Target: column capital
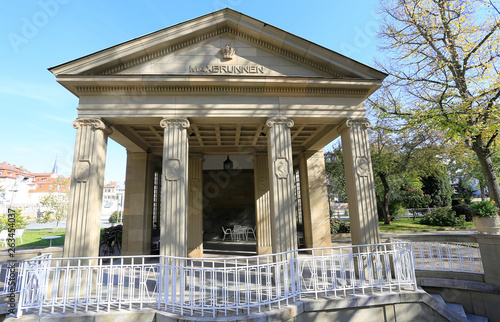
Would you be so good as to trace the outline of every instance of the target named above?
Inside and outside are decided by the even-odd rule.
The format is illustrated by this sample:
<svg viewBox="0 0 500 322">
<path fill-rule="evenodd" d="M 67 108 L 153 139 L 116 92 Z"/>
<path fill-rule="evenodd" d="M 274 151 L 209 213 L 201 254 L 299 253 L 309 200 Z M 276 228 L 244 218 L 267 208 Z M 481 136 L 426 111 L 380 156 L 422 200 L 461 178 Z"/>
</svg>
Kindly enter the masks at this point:
<svg viewBox="0 0 500 322">
<path fill-rule="evenodd" d="M 341 123 L 338 128 L 338 132 L 341 134 L 345 131 L 350 128 L 362 126 L 365 130 L 371 127 L 371 124 L 368 119 L 364 118 L 362 119 L 348 119 Z"/>
<path fill-rule="evenodd" d="M 266 122 L 266 125 L 269 127 L 273 127 L 273 126 L 278 124 L 283 125 L 285 125 L 290 128 L 293 127 L 294 123 L 294 122 L 291 118 L 280 116 L 276 117 L 269 118 Z"/>
<path fill-rule="evenodd" d="M 184 128 L 188 128 L 190 127 L 190 123 L 188 119 L 186 118 L 165 118 L 161 120 L 160 125 L 163 128 L 165 128 L 169 126 L 180 126 Z"/>
<path fill-rule="evenodd" d="M 76 129 L 78 129 L 84 126 L 92 126 L 97 129 L 101 130 L 107 134 L 108 135 L 112 134 L 112 130 L 102 119 L 82 118 L 77 118 L 74 122 L 73 120 L 72 126 Z"/>
</svg>

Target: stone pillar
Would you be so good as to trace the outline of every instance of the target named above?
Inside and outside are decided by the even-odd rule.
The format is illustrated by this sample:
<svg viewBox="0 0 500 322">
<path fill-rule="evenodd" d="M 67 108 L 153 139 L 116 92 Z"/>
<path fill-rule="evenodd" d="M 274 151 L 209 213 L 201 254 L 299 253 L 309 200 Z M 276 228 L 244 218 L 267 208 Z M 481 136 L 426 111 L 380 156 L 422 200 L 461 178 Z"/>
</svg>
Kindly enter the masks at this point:
<svg viewBox="0 0 500 322">
<path fill-rule="evenodd" d="M 148 153 L 135 153 L 127 151 L 127 161 L 123 218 L 122 255 L 126 256 L 131 255 L 149 255 L 151 248 L 151 240 L 153 201 L 154 186 L 155 160 L 154 156 Z"/>
<path fill-rule="evenodd" d="M 162 168 L 161 209 L 160 255 L 183 257 L 187 257 L 187 204 L 188 184 L 187 180 L 188 170 L 188 143 L 187 128 L 191 125 L 187 119 L 179 118 L 166 118 L 159 123 L 164 129 L 164 138 Z"/>
<path fill-rule="evenodd" d="M 268 149 L 269 184 L 270 190 L 271 227 L 273 246 L 272 244 L 273 253 L 277 253 L 297 249 L 297 242 L 296 219 L 293 167 L 291 138 L 290 129 L 294 123 L 290 118 L 282 117 L 275 117 L 267 120 L 266 125 L 270 127 L 268 137 L 267 135 Z"/>
<path fill-rule="evenodd" d="M 188 221 L 188 236 L 187 247 L 188 257 L 197 258 L 203 258 L 203 191 L 202 187 L 203 177 L 203 163 L 204 159 L 201 154 L 190 154 L 188 164 Z"/>
<path fill-rule="evenodd" d="M 300 184 L 304 231 L 305 248 L 312 248 L 331 247 L 330 221 L 326 179 L 324 153 L 322 148 L 311 156 L 304 153 L 299 154 L 299 164 Z"/>
<path fill-rule="evenodd" d="M 267 154 L 259 153 L 254 155 L 253 159 L 254 167 L 254 181 L 255 203 L 257 250 L 257 255 L 272 254 L 271 221 L 270 213 L 269 186 L 268 161 Z"/>
<path fill-rule="evenodd" d="M 111 134 L 111 129 L 100 119 L 79 118 L 73 122 L 73 127 L 77 129 L 76 139 L 70 190 L 68 213 L 65 242 L 63 254 L 64 257 L 97 257 L 99 246 L 104 175 L 108 134 Z"/>
<path fill-rule="evenodd" d="M 476 238 L 479 245 L 481 256 L 484 272 L 485 283 L 491 284 L 500 285 L 500 276 L 499 272 L 500 262 L 500 235 L 490 234 L 477 234 Z"/>
<path fill-rule="evenodd" d="M 350 222 L 352 244 L 357 245 L 379 243 L 379 232 L 375 190 L 367 129 L 370 125 L 369 121 L 365 119 L 360 119 L 356 120 L 348 119 L 338 127 L 338 131 L 341 135 L 343 152 Z"/>
</svg>

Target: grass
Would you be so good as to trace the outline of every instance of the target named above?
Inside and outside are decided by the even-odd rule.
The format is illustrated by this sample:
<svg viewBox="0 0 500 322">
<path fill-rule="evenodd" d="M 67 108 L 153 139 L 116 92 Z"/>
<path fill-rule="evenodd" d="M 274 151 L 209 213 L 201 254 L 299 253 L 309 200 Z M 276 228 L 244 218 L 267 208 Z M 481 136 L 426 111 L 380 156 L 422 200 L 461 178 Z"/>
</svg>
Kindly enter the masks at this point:
<svg viewBox="0 0 500 322">
<path fill-rule="evenodd" d="M 452 228 L 452 227 L 434 226 L 419 224 L 420 219 L 413 220 L 412 218 L 408 219 L 400 219 L 396 221 L 392 221 L 390 225 L 385 225 L 383 221 L 379 221 L 380 232 L 386 232 L 407 231 L 423 231 L 440 230 L 444 230 Z M 459 227 L 453 227 L 455 228 L 473 228 L 474 224 L 471 222 L 466 222 L 465 226 Z"/>
<path fill-rule="evenodd" d="M 61 236 L 61 238 L 55 239 L 52 240 L 52 246 L 61 246 L 64 244 L 65 234 L 65 228 L 58 228 L 54 234 L 53 229 L 49 228 L 50 229 L 33 229 L 25 230 L 23 237 L 23 245 L 20 239 L 16 239 L 16 249 L 40 248 L 44 247 L 48 247 L 50 244 L 50 240 L 42 240 L 41 237 L 50 236 Z M 2 244 L 2 248 L 0 249 L 5 249 Z"/>
</svg>

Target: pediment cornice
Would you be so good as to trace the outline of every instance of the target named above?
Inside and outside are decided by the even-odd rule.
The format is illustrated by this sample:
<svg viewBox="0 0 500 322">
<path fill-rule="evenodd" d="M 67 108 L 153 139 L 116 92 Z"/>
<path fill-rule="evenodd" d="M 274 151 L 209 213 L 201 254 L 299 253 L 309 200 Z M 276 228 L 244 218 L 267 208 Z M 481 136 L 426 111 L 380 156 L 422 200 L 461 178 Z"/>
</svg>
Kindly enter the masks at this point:
<svg viewBox="0 0 500 322">
<path fill-rule="evenodd" d="M 114 75 L 138 65 L 187 48 L 214 37 L 219 37 L 226 34 L 271 52 L 309 68 L 338 79 L 346 78 L 378 80 L 383 80 L 387 75 L 370 67 L 323 47 L 263 22 L 233 10 L 227 8 L 131 40 L 83 57 L 48 69 L 58 77 L 62 75 Z"/>
<path fill-rule="evenodd" d="M 346 73 L 341 73 L 318 63 L 295 54 L 282 48 L 280 48 L 267 42 L 231 28 L 226 27 L 193 38 L 167 47 L 152 53 L 143 55 L 139 57 L 126 61 L 120 64 L 96 73 L 99 75 L 110 75 L 115 74 L 132 67 L 158 58 L 168 54 L 196 44 L 211 38 L 228 34 L 245 40 L 259 47 L 264 48 L 279 55 L 285 56 L 287 58 L 315 69 L 329 74 L 335 78 L 345 78 L 350 76 Z"/>
</svg>

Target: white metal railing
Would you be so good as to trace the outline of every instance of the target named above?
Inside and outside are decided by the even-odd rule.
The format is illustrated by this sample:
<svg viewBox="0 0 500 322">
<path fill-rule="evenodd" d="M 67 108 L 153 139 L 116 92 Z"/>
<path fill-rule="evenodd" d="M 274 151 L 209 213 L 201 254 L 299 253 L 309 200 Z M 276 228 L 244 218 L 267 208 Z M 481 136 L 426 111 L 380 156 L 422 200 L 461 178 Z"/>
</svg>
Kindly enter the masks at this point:
<svg viewBox="0 0 500 322">
<path fill-rule="evenodd" d="M 411 241 L 413 258 L 415 269 L 420 270 L 434 270 L 473 273 L 483 273 L 482 261 L 478 243 L 462 242 L 450 242 L 442 241 L 438 242 L 424 241 Z M 393 241 L 402 242 L 403 240 L 390 238 Z"/>
<path fill-rule="evenodd" d="M 103 258 L 47 258 L 37 265 L 24 265 L 18 311 L 18 317 L 24 312 L 35 310 L 39 314 L 43 313 L 88 311 L 153 308 L 182 315 L 205 316 L 249 314 L 272 309 L 307 296 L 344 296 L 350 294 L 396 292 L 405 289 L 416 290 L 416 283 L 410 245 L 406 242 L 393 241 L 389 244 L 381 244 L 304 250 L 261 256 L 214 259 L 177 258 L 164 256 L 116 257 L 107 265 L 102 262 Z"/>
<path fill-rule="evenodd" d="M 32 265 L 46 259 L 51 258 L 52 253 L 46 253 L 48 254 L 43 254 L 26 261 L 11 261 L 4 263 L 0 263 L 0 279 L 4 282 L 0 290 L 0 296 L 7 295 L 13 293 L 19 293 L 21 287 L 22 277 L 25 270 L 23 269 L 25 265 Z"/>
</svg>

